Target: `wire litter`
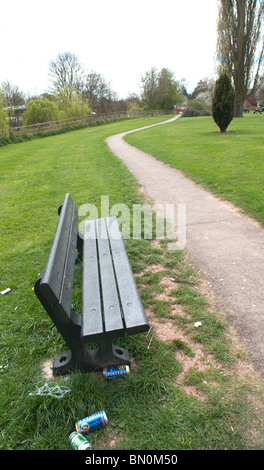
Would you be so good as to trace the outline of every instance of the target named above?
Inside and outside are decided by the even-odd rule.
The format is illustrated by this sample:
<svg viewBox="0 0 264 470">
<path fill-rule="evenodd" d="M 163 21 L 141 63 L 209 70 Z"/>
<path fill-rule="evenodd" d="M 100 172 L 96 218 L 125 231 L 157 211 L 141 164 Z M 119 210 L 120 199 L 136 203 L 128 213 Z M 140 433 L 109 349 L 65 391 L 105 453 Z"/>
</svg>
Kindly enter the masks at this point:
<svg viewBox="0 0 264 470">
<path fill-rule="evenodd" d="M 0 373 L 6 371 L 8 369 L 9 365 L 8 360 L 7 358 L 3 358 L 1 361 L 0 366 Z"/>
<path fill-rule="evenodd" d="M 65 386 L 59 386 L 58 384 L 51 382 L 50 383 L 46 382 L 42 386 L 43 382 L 38 382 L 36 385 L 36 390 L 32 392 L 29 393 L 30 396 L 38 395 L 43 396 L 50 396 L 56 398 L 63 398 L 66 393 L 70 392 L 70 388 L 69 388 Z"/>
</svg>

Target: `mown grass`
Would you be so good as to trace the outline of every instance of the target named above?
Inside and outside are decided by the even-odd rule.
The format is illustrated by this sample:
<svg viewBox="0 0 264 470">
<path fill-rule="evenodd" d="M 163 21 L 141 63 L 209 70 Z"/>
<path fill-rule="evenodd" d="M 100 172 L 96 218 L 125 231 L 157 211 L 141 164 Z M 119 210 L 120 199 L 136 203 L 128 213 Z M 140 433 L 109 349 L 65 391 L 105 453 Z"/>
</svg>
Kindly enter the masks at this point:
<svg viewBox="0 0 264 470">
<path fill-rule="evenodd" d="M 211 117 L 192 118 L 180 118 L 175 122 L 164 126 L 160 126 L 132 134 L 125 137 L 128 142 L 146 151 L 168 164 L 182 171 L 193 180 L 207 188 L 218 196 L 232 202 L 264 225 L 264 137 L 263 133 L 264 115 L 247 114 L 241 119 L 233 119 L 226 134 L 220 134 L 214 122 Z"/>
<path fill-rule="evenodd" d="M 156 122 L 159 118 L 148 118 L 77 131 L 62 135 L 4 147 L 0 150 L 1 236 L 0 256 L 1 270 L 0 290 L 10 287 L 11 293 L 0 297 L 0 325 L 1 335 L 0 360 L 0 448 L 16 450 L 69 450 L 68 438 L 76 420 L 101 409 L 105 410 L 109 419 L 109 425 L 96 431 L 89 437 L 94 449 L 162 450 L 185 449 L 263 449 L 263 381 L 251 372 L 242 376 L 236 372 L 237 365 L 245 362 L 244 350 L 235 348 L 229 337 L 229 327 L 224 318 L 212 309 L 209 303 L 199 292 L 199 277 L 186 260 L 184 252 L 167 250 L 167 240 L 161 240 L 159 247 L 153 247 L 150 240 L 125 240 L 127 250 L 145 309 L 158 321 L 172 324 L 176 332 L 174 341 L 161 341 L 153 328 L 146 334 L 117 339 L 116 344 L 128 348 L 133 359 L 131 375 L 106 382 L 100 372 L 90 373 L 73 372 L 66 382 L 64 378 L 51 379 L 59 384 L 70 388 L 70 392 L 60 399 L 49 396 L 31 396 L 38 382 L 45 382 L 41 367 L 44 361 L 66 351 L 66 346 L 34 294 L 32 288 L 39 271 L 44 267 L 57 223 L 57 207 L 62 201 L 66 192 L 70 192 L 78 207 L 88 202 L 96 205 L 100 216 L 101 195 L 109 195 L 110 206 L 122 202 L 132 208 L 133 204 L 144 202 L 137 183 L 120 160 L 111 154 L 103 140 L 109 135 Z M 176 357 L 179 350 L 190 358 L 195 357 L 195 344 L 203 348 L 207 368 L 191 367 L 180 385 L 177 381 L 184 364 Z M 161 280 L 165 277 L 179 279 L 164 301 L 156 297 L 166 289 Z M 204 401 L 186 393 L 185 386 L 193 388 L 206 397 Z M 77 305 L 80 300 L 80 285 L 76 282 L 73 302 Z M 172 310 L 177 305 L 181 305 L 184 315 L 174 316 Z M 202 321 L 202 327 L 198 329 L 193 326 L 196 321 Z M 151 268 L 155 265 L 162 267 L 158 273 Z"/>
</svg>

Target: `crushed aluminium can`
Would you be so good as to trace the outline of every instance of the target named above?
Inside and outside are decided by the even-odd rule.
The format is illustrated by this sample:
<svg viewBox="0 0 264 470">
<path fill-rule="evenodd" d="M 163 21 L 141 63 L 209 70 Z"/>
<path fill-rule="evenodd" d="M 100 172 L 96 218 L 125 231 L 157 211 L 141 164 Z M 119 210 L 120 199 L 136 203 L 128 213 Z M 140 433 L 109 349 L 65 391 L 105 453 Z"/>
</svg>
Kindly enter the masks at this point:
<svg viewBox="0 0 264 470">
<path fill-rule="evenodd" d="M 105 412 L 103 411 L 99 411 L 87 417 L 81 419 L 77 421 L 75 427 L 76 427 L 76 431 L 80 433 L 87 433 L 107 424 L 108 420 Z"/>
<path fill-rule="evenodd" d="M 90 442 L 81 434 L 75 431 L 70 434 L 69 439 L 71 446 L 74 450 L 81 450 L 92 449 L 92 446 Z"/>
<path fill-rule="evenodd" d="M 130 370 L 128 365 L 121 365 L 119 366 L 107 367 L 103 369 L 103 373 L 104 377 L 108 379 L 116 376 L 123 375 L 128 375 L 130 371 Z"/>
</svg>

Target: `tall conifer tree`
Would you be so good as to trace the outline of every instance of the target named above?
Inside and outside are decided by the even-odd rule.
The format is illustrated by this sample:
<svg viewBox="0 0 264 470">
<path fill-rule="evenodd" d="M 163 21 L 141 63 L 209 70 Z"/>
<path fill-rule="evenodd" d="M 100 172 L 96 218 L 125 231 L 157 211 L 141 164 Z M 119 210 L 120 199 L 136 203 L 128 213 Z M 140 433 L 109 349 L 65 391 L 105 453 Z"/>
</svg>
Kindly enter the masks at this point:
<svg viewBox="0 0 264 470">
<path fill-rule="evenodd" d="M 226 72 L 222 72 L 220 76 L 215 85 L 212 106 L 212 115 L 214 120 L 223 134 L 227 129 L 234 116 L 235 92 L 233 88 L 229 74 Z"/>
</svg>

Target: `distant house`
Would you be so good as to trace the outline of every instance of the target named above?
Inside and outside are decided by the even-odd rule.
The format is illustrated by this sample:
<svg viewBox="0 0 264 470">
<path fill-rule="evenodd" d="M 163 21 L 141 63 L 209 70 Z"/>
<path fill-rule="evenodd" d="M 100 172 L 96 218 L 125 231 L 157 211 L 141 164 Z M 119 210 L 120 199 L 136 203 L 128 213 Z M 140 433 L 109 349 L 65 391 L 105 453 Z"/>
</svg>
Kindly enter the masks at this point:
<svg viewBox="0 0 264 470">
<path fill-rule="evenodd" d="M 13 127 L 18 127 L 22 125 L 22 116 L 26 108 L 26 106 L 25 105 L 21 105 L 19 106 L 10 106 L 6 108 L 4 108 L 8 111 L 10 126 Z"/>
</svg>

